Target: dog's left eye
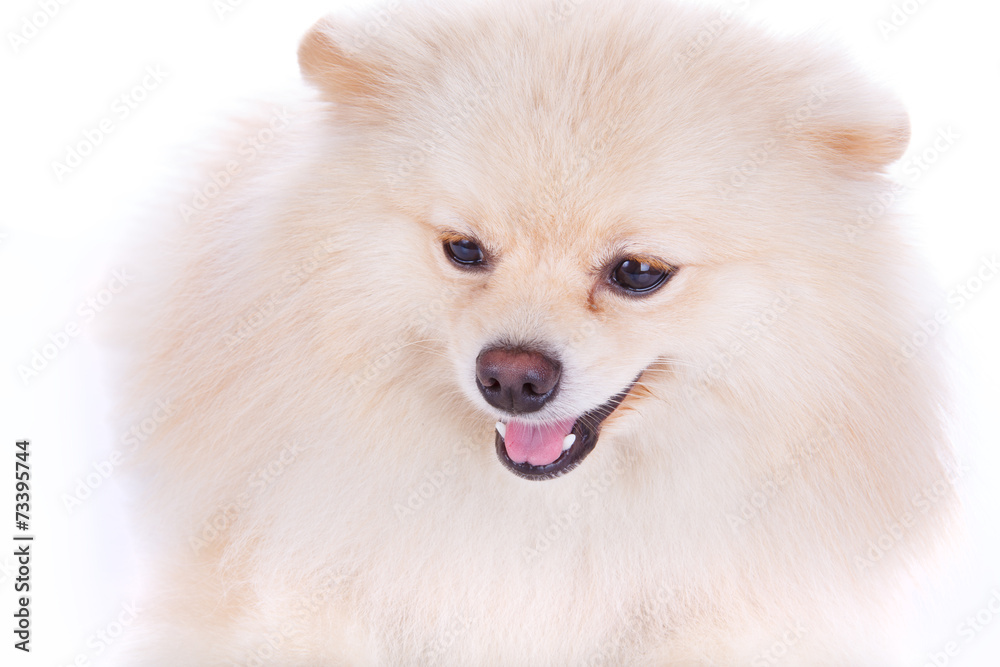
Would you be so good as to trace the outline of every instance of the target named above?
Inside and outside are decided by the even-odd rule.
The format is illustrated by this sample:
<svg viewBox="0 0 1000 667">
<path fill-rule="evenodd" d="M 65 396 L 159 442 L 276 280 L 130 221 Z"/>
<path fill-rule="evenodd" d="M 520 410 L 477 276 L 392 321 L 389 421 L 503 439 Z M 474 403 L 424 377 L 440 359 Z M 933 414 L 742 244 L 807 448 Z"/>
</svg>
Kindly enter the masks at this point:
<svg viewBox="0 0 1000 667">
<path fill-rule="evenodd" d="M 444 241 L 444 249 L 447 256 L 453 261 L 464 266 L 477 266 L 483 264 L 485 257 L 483 251 L 475 242 L 467 238 L 461 238 L 459 239 L 452 239 Z"/>
<path fill-rule="evenodd" d="M 612 281 L 620 287 L 629 292 L 636 293 L 645 293 L 650 292 L 661 286 L 673 273 L 638 259 L 626 259 L 618 264 L 612 273 Z"/>
</svg>

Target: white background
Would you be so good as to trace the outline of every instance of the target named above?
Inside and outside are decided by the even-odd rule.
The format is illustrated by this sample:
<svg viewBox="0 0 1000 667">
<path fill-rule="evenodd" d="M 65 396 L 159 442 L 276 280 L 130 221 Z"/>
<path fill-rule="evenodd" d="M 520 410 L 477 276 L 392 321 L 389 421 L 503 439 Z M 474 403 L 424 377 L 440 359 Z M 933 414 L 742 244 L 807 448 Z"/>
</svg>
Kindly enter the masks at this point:
<svg viewBox="0 0 1000 667">
<path fill-rule="evenodd" d="M 98 665 L 101 630 L 117 633 L 116 623 L 130 618 L 129 548 L 120 526 L 123 499 L 114 474 L 71 512 L 63 501 L 104 460 L 117 437 L 107 424 L 110 406 L 93 335 L 101 320 L 82 322 L 76 307 L 106 287 L 116 266 L 114 242 L 128 223 L 141 227 L 151 191 L 177 171 L 196 138 L 211 131 L 237 102 L 295 85 L 297 39 L 337 0 L 175 0 L 168 2 L 5 0 L 0 15 L 0 294 L 3 325 L 0 334 L 0 504 L 11 523 L 0 523 L 0 665 Z M 957 136 L 910 185 L 906 206 L 914 215 L 914 230 L 945 293 L 969 280 L 984 259 L 1000 251 L 996 156 L 1000 141 L 1000 49 L 997 36 L 1000 8 L 993 0 L 818 0 L 810 2 L 743 0 L 727 4 L 786 31 L 818 27 L 842 40 L 866 65 L 898 91 L 911 111 L 913 137 L 909 159 L 926 151 L 942 130 Z M 948 577 L 929 590 L 920 610 L 924 620 L 911 665 L 921 667 L 950 641 L 957 640 L 961 653 L 939 664 L 994 667 L 1000 663 L 1000 613 L 967 643 L 959 628 L 966 618 L 986 608 L 995 591 L 994 609 L 1000 609 L 1000 468 L 997 379 L 1000 374 L 1000 286 L 987 282 L 972 301 L 953 315 L 948 332 L 955 340 L 968 417 L 961 458 L 973 468 L 967 479 L 971 554 L 949 569 Z M 29 657 L 13 649 L 13 546 L 13 442 L 22 437 L 32 441 L 34 561 L 32 575 L 33 651 Z M 78 168 L 59 180 L 51 166 L 109 116 L 114 127 Z M 83 323 L 84 334 L 69 341 L 37 376 L 23 381 L 17 370 L 70 323 Z M 124 120 L 116 113 L 115 100 L 142 83 L 150 66 L 165 73 Z M 33 20 L 42 25 L 34 35 L 24 24 Z M 29 35 L 16 48 L 10 35 Z M 54 15 L 41 20 L 44 5 Z"/>
</svg>

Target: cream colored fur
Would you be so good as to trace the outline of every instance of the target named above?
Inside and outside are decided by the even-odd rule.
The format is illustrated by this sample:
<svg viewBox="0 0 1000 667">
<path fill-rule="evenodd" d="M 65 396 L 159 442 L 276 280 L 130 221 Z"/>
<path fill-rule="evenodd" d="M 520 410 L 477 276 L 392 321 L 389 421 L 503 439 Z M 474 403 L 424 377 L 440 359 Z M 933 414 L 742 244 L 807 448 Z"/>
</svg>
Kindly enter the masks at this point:
<svg viewBox="0 0 1000 667">
<path fill-rule="evenodd" d="M 861 212 L 890 195 L 883 171 L 906 147 L 909 123 L 900 105 L 833 49 L 805 39 L 775 37 L 726 15 L 659 2 L 505 0 L 494 2 L 387 3 L 376 15 L 323 20 L 305 39 L 299 55 L 309 87 L 277 123 L 275 107 L 240 125 L 194 181 L 199 188 L 234 160 L 240 172 L 180 219 L 136 266 L 143 285 L 121 332 L 128 341 L 125 424 L 139 422 L 159 399 L 171 402 L 172 414 L 141 446 L 133 475 L 143 501 L 135 516 L 150 574 L 138 640 L 124 662 L 130 665 L 891 665 L 897 648 L 888 632 L 908 572 L 932 555 L 954 508 L 939 359 L 930 345 L 911 355 L 901 347 L 924 318 L 922 271 L 892 215 L 866 219 Z M 549 345 L 563 358 L 563 388 L 546 417 L 577 415 L 607 400 L 645 368 L 640 384 L 605 424 L 596 449 L 577 469 L 554 481 L 526 482 L 502 467 L 494 451 L 494 413 L 473 385 L 476 354 L 497 339 Z M 608 288 L 597 270 L 617 252 L 650 253 L 680 268 L 668 285 L 644 299 L 626 299 Z M 438 236 L 443 229 L 475 234 L 499 259 L 488 273 L 466 273 L 447 262 Z M 247 136 L 265 137 L 253 157 L 240 150 Z"/>
</svg>

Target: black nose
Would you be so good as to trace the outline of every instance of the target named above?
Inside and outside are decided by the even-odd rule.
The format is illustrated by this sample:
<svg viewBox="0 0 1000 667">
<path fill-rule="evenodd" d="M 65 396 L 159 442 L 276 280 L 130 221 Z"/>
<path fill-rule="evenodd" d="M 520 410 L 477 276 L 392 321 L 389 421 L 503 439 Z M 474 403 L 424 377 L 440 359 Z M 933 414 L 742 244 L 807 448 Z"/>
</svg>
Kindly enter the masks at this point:
<svg viewBox="0 0 1000 667">
<path fill-rule="evenodd" d="M 476 359 L 477 386 L 484 397 L 492 406 L 515 414 L 533 412 L 541 409 L 554 395 L 558 387 L 561 371 L 559 362 L 536 351 L 530 350 L 493 347 L 482 351 Z"/>
</svg>

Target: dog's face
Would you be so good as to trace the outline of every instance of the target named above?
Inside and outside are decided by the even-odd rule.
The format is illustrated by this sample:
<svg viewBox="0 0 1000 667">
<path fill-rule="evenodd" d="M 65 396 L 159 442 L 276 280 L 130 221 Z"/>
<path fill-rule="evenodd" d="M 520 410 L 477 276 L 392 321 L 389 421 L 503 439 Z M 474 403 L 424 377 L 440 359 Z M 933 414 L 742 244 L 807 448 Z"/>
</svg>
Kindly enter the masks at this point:
<svg viewBox="0 0 1000 667">
<path fill-rule="evenodd" d="M 450 315 L 449 339 L 458 383 L 466 395 L 497 420 L 496 448 L 500 460 L 517 474 L 534 479 L 552 478 L 573 468 L 596 446 L 603 424 L 648 372 L 663 365 L 673 343 L 668 320 L 684 282 L 678 258 L 657 237 L 617 220 L 594 220 L 591 225 L 580 224 L 580 212 L 562 218 L 547 211 L 535 224 L 512 220 L 507 225 L 455 213 L 452 209 L 435 212 L 429 220 L 431 244 L 441 284 L 460 291 Z"/>
<path fill-rule="evenodd" d="M 423 14 L 411 24 L 400 18 L 353 50 L 358 33 L 332 22 L 320 23 L 305 40 L 300 55 L 304 71 L 337 106 L 342 119 L 365 136 L 368 158 L 412 228 L 406 235 L 413 278 L 451 296 L 440 332 L 455 385 L 496 427 L 498 457 L 512 472 L 530 479 L 549 479 L 573 469 L 598 444 L 603 428 L 624 416 L 619 406 L 655 400 L 658 388 L 712 362 L 753 314 L 762 311 L 787 284 L 819 282 L 819 292 L 835 289 L 831 258 L 844 257 L 843 219 L 835 220 L 846 196 L 858 196 L 877 171 L 900 154 L 907 140 L 905 116 L 879 92 L 843 74 L 823 53 L 775 52 L 761 48 L 762 35 L 734 29 L 697 48 L 707 18 L 654 3 L 622 19 L 608 7 L 583 9 L 554 27 L 541 2 L 538 9 L 511 11 L 508 25 L 484 23 L 473 8 L 466 14 Z M 516 54 L 491 42 L 527 45 Z M 786 345 L 802 332 L 782 336 L 768 332 Z M 849 299 L 836 307 L 850 311 Z"/>
</svg>

